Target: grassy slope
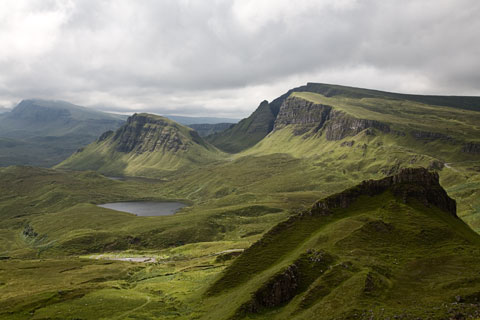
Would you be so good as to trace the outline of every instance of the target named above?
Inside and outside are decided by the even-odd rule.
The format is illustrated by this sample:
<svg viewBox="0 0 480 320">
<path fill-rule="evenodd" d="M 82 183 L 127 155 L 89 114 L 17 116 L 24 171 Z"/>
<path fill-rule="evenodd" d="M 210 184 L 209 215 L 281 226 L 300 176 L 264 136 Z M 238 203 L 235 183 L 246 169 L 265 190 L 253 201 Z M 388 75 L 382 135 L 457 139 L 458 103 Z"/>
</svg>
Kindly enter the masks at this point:
<svg viewBox="0 0 480 320">
<path fill-rule="evenodd" d="M 165 317 L 189 319 L 201 309 L 200 295 L 213 276 L 223 269 L 225 263 L 216 261 L 216 255 L 225 250 L 247 247 L 271 226 L 285 218 L 285 211 L 298 205 L 278 198 L 254 200 L 250 197 L 239 196 L 212 201 L 196 198 L 196 204 L 173 216 L 163 217 L 141 217 L 97 207 L 93 203 L 128 200 L 160 200 L 173 197 L 165 182 L 138 180 L 118 181 L 107 179 L 93 172 L 80 173 L 21 167 L 10 167 L 0 170 L 1 191 L 0 256 L 11 256 L 10 260 L 0 261 L 0 318 L 12 319 L 43 318 L 47 317 L 96 319 L 100 317 L 124 316 L 135 308 L 134 314 L 149 318 Z M 77 260 L 79 254 L 115 252 L 129 249 L 123 254 L 129 256 L 143 255 L 159 257 L 163 262 L 157 265 L 132 264 L 127 262 L 97 263 L 93 260 Z M 30 226 L 37 236 L 25 235 L 26 226 Z M 41 256 L 42 260 L 31 260 Z"/>
<path fill-rule="evenodd" d="M 288 93 L 297 92 L 311 92 L 330 97 L 337 96 L 361 99 L 364 98 L 378 98 L 394 100 L 402 100 L 437 106 L 442 106 L 467 110 L 480 111 L 480 97 L 472 96 L 446 96 L 424 95 L 420 95 L 396 93 L 369 89 L 328 84 L 316 83 L 308 83 L 307 85 L 293 89 Z"/>
</svg>

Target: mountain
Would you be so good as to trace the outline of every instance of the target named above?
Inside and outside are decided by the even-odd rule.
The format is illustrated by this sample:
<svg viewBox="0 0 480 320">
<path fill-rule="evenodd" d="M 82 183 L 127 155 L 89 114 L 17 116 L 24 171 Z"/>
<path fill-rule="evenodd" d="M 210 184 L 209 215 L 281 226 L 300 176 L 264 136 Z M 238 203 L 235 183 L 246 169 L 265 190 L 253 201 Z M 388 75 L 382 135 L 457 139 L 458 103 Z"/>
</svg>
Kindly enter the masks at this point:
<svg viewBox="0 0 480 320">
<path fill-rule="evenodd" d="M 475 317 L 479 315 L 480 286 L 477 270 L 480 265 L 480 237 L 456 216 L 456 202 L 449 197 L 439 183 L 439 176 L 424 169 L 402 169 L 398 174 L 378 180 L 369 180 L 349 189 L 316 202 L 310 209 L 295 215 L 274 227 L 233 262 L 207 290 L 207 296 L 217 306 L 204 318 L 213 319 L 349 319 L 438 319 Z"/>
<path fill-rule="evenodd" d="M 80 147 L 93 141 L 104 131 L 118 128 L 125 121 L 123 116 L 105 113 L 78 106 L 62 101 L 36 100 L 22 100 L 12 111 L 0 114 L 0 165 L 4 166 L 13 164 L 51 166 L 65 159 Z"/>
<path fill-rule="evenodd" d="M 308 92 L 318 94 L 328 98 L 347 99 L 359 101 L 366 99 L 380 99 L 384 100 L 395 101 L 399 103 L 406 102 L 443 107 L 448 107 L 465 110 L 480 111 L 480 97 L 462 96 L 448 96 L 418 95 L 394 93 L 375 90 L 328 84 L 316 83 L 307 83 L 306 85 L 294 88 L 274 100 L 270 103 L 263 101 L 254 113 L 249 117 L 240 121 L 237 125 L 223 132 L 215 134 L 206 139 L 221 149 L 228 152 L 239 152 L 253 146 L 269 133 L 273 130 L 274 124 L 280 108 L 284 101 L 294 93 Z"/>
<path fill-rule="evenodd" d="M 205 141 L 192 129 L 181 125 L 169 119 L 159 116 L 142 113 L 131 116 L 124 125 L 115 131 L 108 131 L 102 134 L 95 142 L 79 150 L 69 158 L 58 165 L 57 168 L 79 170 L 94 170 L 111 175 L 119 175 L 156 176 L 193 165 L 198 165 L 216 160 L 221 154 L 217 149 Z"/>
<path fill-rule="evenodd" d="M 211 124 L 232 123 L 236 123 L 240 120 L 238 119 L 229 118 L 209 117 L 189 117 L 185 116 L 167 115 L 162 115 L 162 116 L 172 120 L 186 126 L 201 124 Z"/>
<path fill-rule="evenodd" d="M 230 127 L 234 125 L 234 123 L 225 123 L 209 124 L 205 123 L 203 124 L 193 124 L 187 125 L 191 128 L 198 132 L 198 134 L 202 137 L 217 133 L 222 132 L 230 128 Z"/>
</svg>

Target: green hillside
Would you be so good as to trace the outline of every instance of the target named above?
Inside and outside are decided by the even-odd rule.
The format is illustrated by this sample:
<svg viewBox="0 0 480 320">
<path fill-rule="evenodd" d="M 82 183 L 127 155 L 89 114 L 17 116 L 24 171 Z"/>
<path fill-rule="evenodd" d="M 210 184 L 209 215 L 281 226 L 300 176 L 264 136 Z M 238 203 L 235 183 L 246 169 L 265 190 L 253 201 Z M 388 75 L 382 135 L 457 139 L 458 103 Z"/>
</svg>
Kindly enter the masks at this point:
<svg viewBox="0 0 480 320">
<path fill-rule="evenodd" d="M 58 163 L 65 159 L 81 147 L 95 140 L 101 133 L 118 128 L 125 121 L 123 116 L 105 113 L 78 106 L 62 101 L 36 100 L 23 100 L 12 111 L 0 114 L 0 166 L 17 165 L 32 165 L 49 167 Z"/>
<path fill-rule="evenodd" d="M 203 318 L 210 319 L 385 319 L 389 318 L 410 319 L 441 319 L 458 316 L 478 316 L 480 286 L 477 271 L 479 265 L 480 237 L 456 216 L 455 204 L 438 183 L 438 176 L 423 169 L 407 169 L 394 176 L 375 181 L 368 181 L 345 191 L 316 202 L 311 209 L 292 217 L 274 227 L 230 265 L 207 291 L 208 303 L 216 306 Z"/>
<path fill-rule="evenodd" d="M 95 170 L 108 175 L 149 176 L 161 177 L 168 173 L 191 165 L 196 166 L 222 158 L 222 153 L 201 138 L 194 130 L 163 117 L 149 114 L 135 114 L 128 119 L 126 124 L 114 132 L 110 131 L 106 132 L 91 144 L 79 150 L 69 158 L 56 167 L 62 169 L 85 170 Z"/>
</svg>

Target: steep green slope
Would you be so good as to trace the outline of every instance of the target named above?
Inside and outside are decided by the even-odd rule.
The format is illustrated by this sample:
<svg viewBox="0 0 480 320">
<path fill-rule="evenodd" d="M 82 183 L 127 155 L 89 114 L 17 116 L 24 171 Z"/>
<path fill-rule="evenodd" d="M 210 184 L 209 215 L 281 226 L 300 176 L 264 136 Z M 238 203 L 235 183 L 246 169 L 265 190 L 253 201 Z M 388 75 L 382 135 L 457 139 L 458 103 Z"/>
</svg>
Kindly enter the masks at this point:
<svg viewBox="0 0 480 320">
<path fill-rule="evenodd" d="M 240 121 L 239 123 L 224 131 L 207 137 L 207 141 L 224 151 L 232 153 L 238 152 L 254 145 L 268 134 L 272 130 L 276 115 L 275 110 L 267 101 L 263 101 L 251 116 Z"/>
<path fill-rule="evenodd" d="M 222 153 L 205 141 L 193 130 L 163 117 L 147 114 L 135 114 L 128 119 L 126 124 L 115 132 L 111 131 L 106 132 L 95 142 L 82 149 L 57 166 L 57 168 L 79 170 L 94 170 L 111 175 L 122 175 L 159 177 L 171 171 L 192 166 L 196 166 L 222 158 Z"/>
<path fill-rule="evenodd" d="M 16 165 L 24 165 L 51 166 L 65 159 L 80 147 L 92 142 L 103 132 L 117 128 L 125 121 L 123 116 L 100 112 L 61 101 L 37 100 L 23 100 L 11 111 L 0 115 L 0 136 L 3 140 L 0 144 L 0 166 Z"/>
<path fill-rule="evenodd" d="M 207 291 L 207 305 L 216 307 L 203 318 L 214 319 L 244 318 L 267 319 L 347 319 L 395 318 L 414 319 L 418 318 L 441 319 L 451 316 L 478 316 L 480 285 L 476 269 L 480 266 L 480 237 L 456 216 L 455 203 L 438 184 L 438 176 L 423 169 L 405 169 L 396 175 L 376 181 L 371 180 L 315 203 L 311 209 L 292 217 L 273 228 L 231 264 Z"/>
</svg>

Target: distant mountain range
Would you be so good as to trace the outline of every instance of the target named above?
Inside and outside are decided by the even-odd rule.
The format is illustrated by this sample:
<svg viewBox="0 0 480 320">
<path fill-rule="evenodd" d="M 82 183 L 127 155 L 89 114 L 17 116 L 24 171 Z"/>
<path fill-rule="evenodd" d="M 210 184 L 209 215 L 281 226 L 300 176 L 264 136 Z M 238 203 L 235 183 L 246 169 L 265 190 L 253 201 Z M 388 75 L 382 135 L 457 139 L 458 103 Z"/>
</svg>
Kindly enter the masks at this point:
<svg viewBox="0 0 480 320">
<path fill-rule="evenodd" d="M 0 166 L 17 164 L 49 167 L 63 160 L 79 148 L 93 141 L 105 131 L 118 128 L 125 120 L 126 116 L 104 113 L 62 101 L 56 101 L 32 99 L 22 101 L 10 111 L 0 114 Z"/>
</svg>

